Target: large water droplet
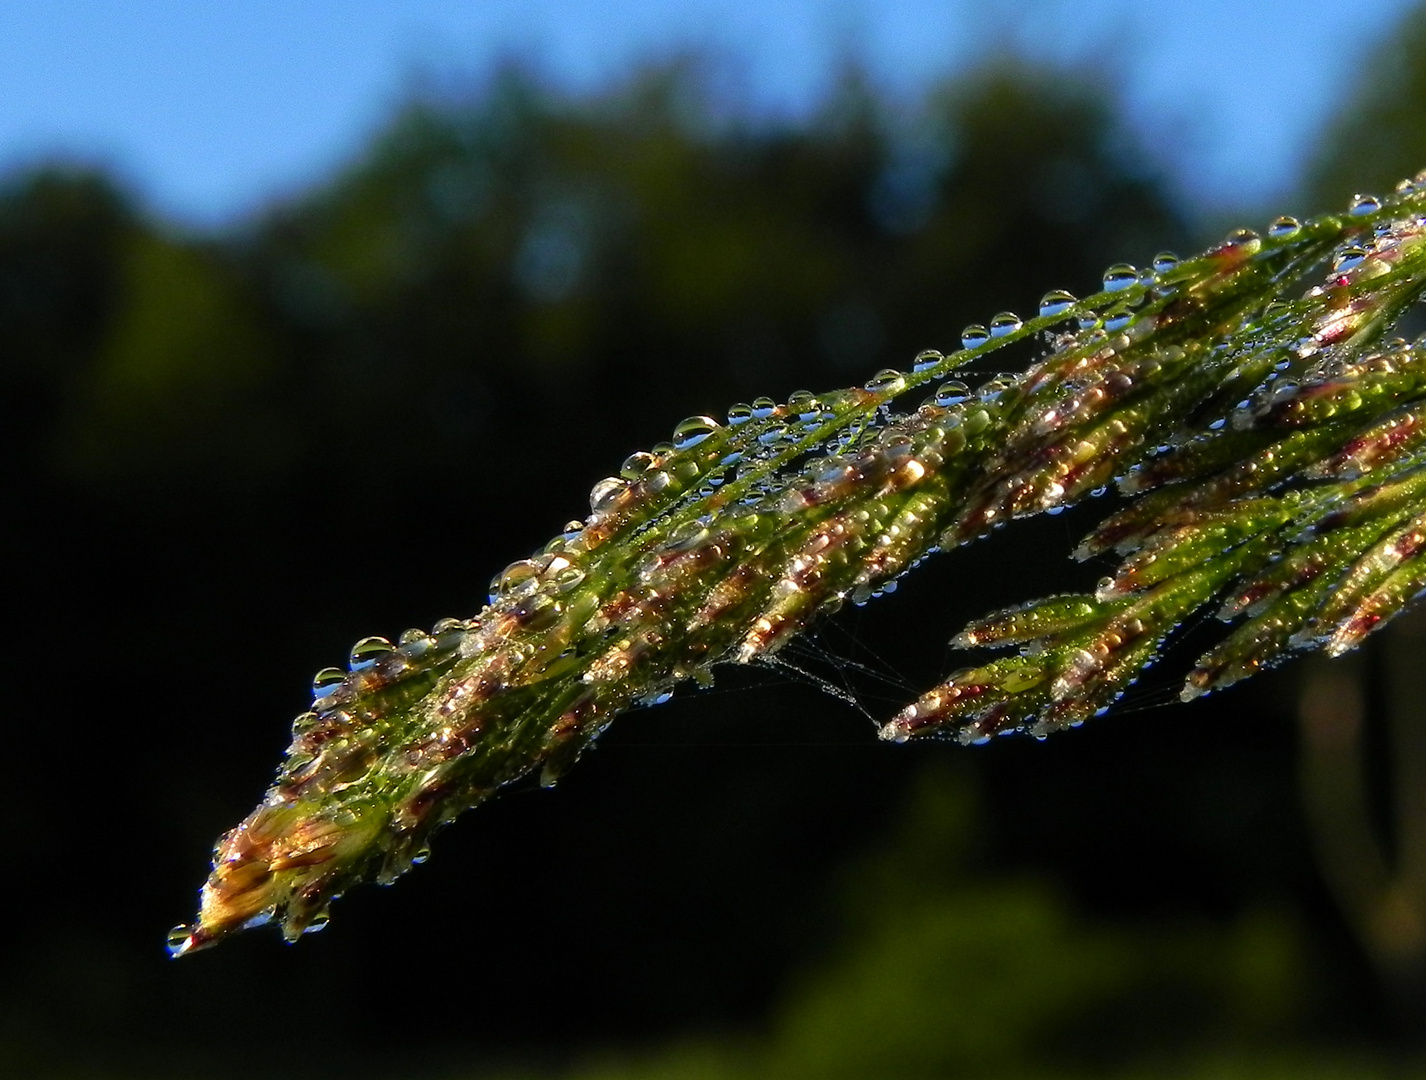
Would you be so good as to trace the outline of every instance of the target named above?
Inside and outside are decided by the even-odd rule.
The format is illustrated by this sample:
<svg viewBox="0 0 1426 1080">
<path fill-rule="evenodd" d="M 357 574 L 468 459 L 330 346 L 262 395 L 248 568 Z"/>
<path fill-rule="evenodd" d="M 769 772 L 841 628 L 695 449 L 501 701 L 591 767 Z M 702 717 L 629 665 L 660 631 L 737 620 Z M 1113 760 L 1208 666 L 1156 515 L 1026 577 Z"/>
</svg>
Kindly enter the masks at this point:
<svg viewBox="0 0 1426 1080">
<path fill-rule="evenodd" d="M 1268 229 L 1269 237 L 1276 240 L 1284 240 L 1296 236 L 1301 230 L 1301 224 L 1297 219 L 1290 216 L 1281 216 L 1271 223 Z"/>
<path fill-rule="evenodd" d="M 676 426 L 673 433 L 673 445 L 678 450 L 683 450 L 699 445 L 722 426 L 712 417 L 699 415 L 687 418 Z"/>
<path fill-rule="evenodd" d="M 1165 251 L 1155 256 L 1152 262 L 1153 271 L 1158 274 L 1165 274 L 1177 268 L 1180 262 L 1179 256 L 1171 252 Z"/>
<path fill-rule="evenodd" d="M 627 483 L 622 478 L 614 477 L 608 477 L 595 484 L 590 493 L 590 506 L 593 513 L 601 513 L 611 508 L 620 495 L 627 489 Z"/>
<path fill-rule="evenodd" d="M 752 406 L 746 403 L 739 403 L 728 408 L 727 419 L 730 425 L 737 426 L 747 422 L 752 418 L 754 414 Z"/>
<path fill-rule="evenodd" d="M 369 667 L 383 656 L 393 651 L 395 647 L 388 639 L 378 636 L 369 636 L 358 641 L 352 648 L 349 658 L 350 669 L 354 671 Z"/>
<path fill-rule="evenodd" d="M 979 324 L 972 324 L 964 328 L 961 335 L 961 346 L 966 349 L 973 349 L 986 343 L 990 337 L 989 331 L 983 326 Z"/>
<path fill-rule="evenodd" d="M 346 678 L 346 673 L 341 669 L 334 667 L 326 667 L 318 672 L 314 677 L 312 683 L 312 692 L 315 697 L 322 697 L 329 693 Z"/>
<path fill-rule="evenodd" d="M 894 394 L 905 387 L 905 379 L 901 372 L 890 368 L 882 370 L 865 383 L 865 389 L 877 393 Z"/>
<path fill-rule="evenodd" d="M 913 364 L 913 371 L 918 373 L 940 364 L 944 359 L 944 355 L 937 350 L 925 350 L 917 355 Z"/>
<path fill-rule="evenodd" d="M 1103 277 L 1104 288 L 1109 291 L 1121 291 L 1139 282 L 1139 271 L 1131 265 L 1126 263 L 1120 263 L 1112 266 L 1106 271 Z"/>
<path fill-rule="evenodd" d="M 1354 216 L 1362 216 L 1374 213 L 1382 207 L 1380 201 L 1377 197 L 1366 194 L 1358 194 L 1353 197 L 1349 207 L 1349 213 Z"/>
<path fill-rule="evenodd" d="M 1040 316 L 1046 317 L 1058 316 L 1069 310 L 1076 302 L 1076 298 L 1069 292 L 1061 289 L 1048 292 L 1041 298 L 1038 309 Z"/>
<path fill-rule="evenodd" d="M 753 416 L 758 419 L 763 419 L 772 415 L 775 411 L 777 407 L 777 403 L 772 399 L 768 397 L 759 397 L 754 400 L 751 405 Z"/>
<path fill-rule="evenodd" d="M 992 338 L 1002 337 L 1018 331 L 1023 325 L 1022 320 L 1012 312 L 1002 312 L 993 317 L 989 325 L 989 333 Z"/>
</svg>

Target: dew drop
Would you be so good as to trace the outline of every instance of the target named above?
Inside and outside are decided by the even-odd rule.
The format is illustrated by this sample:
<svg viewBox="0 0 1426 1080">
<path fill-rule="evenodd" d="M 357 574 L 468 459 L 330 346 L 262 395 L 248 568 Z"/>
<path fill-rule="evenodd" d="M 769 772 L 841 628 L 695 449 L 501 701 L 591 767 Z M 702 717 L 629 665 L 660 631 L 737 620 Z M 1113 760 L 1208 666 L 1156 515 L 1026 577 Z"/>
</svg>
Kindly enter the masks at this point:
<svg viewBox="0 0 1426 1080">
<path fill-rule="evenodd" d="M 1045 317 L 1057 316 L 1063 314 L 1076 302 L 1076 298 L 1066 290 L 1054 290 L 1047 293 L 1041 298 L 1038 309 L 1040 316 Z"/>
<path fill-rule="evenodd" d="M 758 397 L 751 404 L 752 414 L 754 418 L 763 419 L 772 415 L 777 410 L 777 403 L 768 397 Z"/>
<path fill-rule="evenodd" d="M 1269 237 L 1276 240 L 1284 240 L 1296 236 L 1301 230 L 1301 225 L 1298 220 L 1290 216 L 1281 216 L 1271 223 L 1268 229 Z"/>
<path fill-rule="evenodd" d="M 1362 216 L 1372 214 L 1381 208 L 1380 200 L 1375 196 L 1362 194 L 1358 194 L 1353 197 L 1349 207 L 1349 213 L 1353 216 Z"/>
<path fill-rule="evenodd" d="M 630 480 L 637 480 L 656 466 L 657 461 L 652 454 L 645 451 L 640 451 L 629 456 L 624 462 L 620 470 L 621 477 Z"/>
<path fill-rule="evenodd" d="M 378 636 L 369 636 L 358 641 L 352 648 L 349 658 L 349 663 L 351 670 L 356 671 L 369 667 L 384 655 L 393 651 L 395 647 L 388 639 Z"/>
<path fill-rule="evenodd" d="M 431 855 L 431 848 L 423 846 L 412 855 L 411 861 L 412 865 L 421 865 L 428 861 Z"/>
<path fill-rule="evenodd" d="M 717 420 L 707 416 L 700 415 L 687 418 L 676 426 L 673 433 L 673 443 L 676 450 L 685 450 L 701 443 L 721 427 Z"/>
<path fill-rule="evenodd" d="M 166 948 L 170 956 L 175 958 L 184 955 L 190 948 L 193 930 L 189 925 L 179 924 L 170 929 L 166 936 Z"/>
<path fill-rule="evenodd" d="M 749 421 L 754 415 L 753 407 L 746 403 L 738 403 L 729 408 L 727 414 L 728 423 L 733 426 L 737 426 Z"/>
<path fill-rule="evenodd" d="M 936 392 L 935 400 L 937 405 L 947 408 L 957 405 L 967 400 L 970 396 L 970 389 L 964 382 L 952 380 L 942 384 Z"/>
<path fill-rule="evenodd" d="M 877 393 L 895 394 L 905 387 L 905 377 L 897 370 L 888 368 L 880 371 L 865 384 L 865 389 Z"/>
<path fill-rule="evenodd" d="M 798 390 L 789 396 L 787 403 L 788 410 L 803 421 L 811 420 L 818 416 L 821 411 L 822 407 L 815 395 L 806 390 Z"/>
<path fill-rule="evenodd" d="M 1133 312 L 1121 306 L 1105 314 L 1104 325 L 1107 331 L 1116 332 L 1125 328 L 1133 321 Z"/>
<path fill-rule="evenodd" d="M 542 567 L 532 560 L 519 560 L 506 567 L 492 582 L 492 596 L 508 595 L 539 577 Z"/>
<path fill-rule="evenodd" d="M 593 513 L 601 513 L 611 508 L 620 495 L 627 489 L 627 483 L 620 477 L 607 477 L 594 485 L 590 493 L 590 506 Z"/>
<path fill-rule="evenodd" d="M 984 344 L 990 337 L 989 331 L 983 326 L 979 324 L 971 324 L 962 331 L 961 338 L 961 346 L 966 349 L 973 349 Z"/>
<path fill-rule="evenodd" d="M 1180 262 L 1179 258 L 1175 253 L 1164 251 L 1155 256 L 1152 263 L 1153 269 L 1157 274 L 1166 274 L 1177 268 Z"/>
<path fill-rule="evenodd" d="M 1121 291 L 1139 282 L 1139 271 L 1131 265 L 1126 263 L 1119 263 L 1112 266 L 1106 271 L 1103 277 L 1104 288 L 1109 291 Z"/>
<path fill-rule="evenodd" d="M 1019 330 L 1023 324 L 1021 319 L 1015 313 L 1006 311 L 1000 313 L 993 317 L 989 325 L 989 333 L 992 338 L 997 338 L 1009 335 Z"/>
<path fill-rule="evenodd" d="M 1354 246 L 1343 250 L 1333 259 L 1332 268 L 1334 272 L 1345 273 L 1357 267 L 1367 258 L 1368 253 L 1364 248 Z"/>
<path fill-rule="evenodd" d="M 584 581 L 587 575 L 585 571 L 578 566 L 570 565 L 557 571 L 552 579 L 558 592 L 566 592 L 576 587 Z"/>
<path fill-rule="evenodd" d="M 318 933 L 325 929 L 330 923 L 330 916 L 328 912 L 324 911 L 319 911 L 314 915 L 303 929 L 303 933 Z"/>
<path fill-rule="evenodd" d="M 344 680 L 347 673 L 336 667 L 328 667 L 319 671 L 314 677 L 312 683 L 312 690 L 314 697 L 323 697 Z"/>
<path fill-rule="evenodd" d="M 925 350 L 918 354 L 914 360 L 913 367 L 913 372 L 922 372 L 941 363 L 945 359 L 943 354 L 937 350 Z"/>
</svg>

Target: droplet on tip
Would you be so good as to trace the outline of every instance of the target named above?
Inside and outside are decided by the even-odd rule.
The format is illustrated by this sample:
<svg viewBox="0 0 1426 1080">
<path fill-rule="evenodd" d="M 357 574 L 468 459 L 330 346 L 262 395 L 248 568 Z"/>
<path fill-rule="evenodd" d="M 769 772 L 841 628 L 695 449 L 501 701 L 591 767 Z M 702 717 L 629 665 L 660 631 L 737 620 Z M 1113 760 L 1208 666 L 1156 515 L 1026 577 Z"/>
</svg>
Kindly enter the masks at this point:
<svg viewBox="0 0 1426 1080">
<path fill-rule="evenodd" d="M 166 950 L 172 958 L 182 957 L 193 948 L 193 928 L 186 924 L 179 924 L 168 931 L 166 938 Z"/>
</svg>

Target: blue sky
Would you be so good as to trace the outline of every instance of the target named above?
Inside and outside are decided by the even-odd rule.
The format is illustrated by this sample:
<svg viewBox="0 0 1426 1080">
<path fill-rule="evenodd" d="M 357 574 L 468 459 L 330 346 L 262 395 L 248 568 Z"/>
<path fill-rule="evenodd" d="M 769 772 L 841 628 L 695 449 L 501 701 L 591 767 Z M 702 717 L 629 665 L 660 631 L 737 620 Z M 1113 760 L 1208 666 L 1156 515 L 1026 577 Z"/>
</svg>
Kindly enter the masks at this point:
<svg viewBox="0 0 1426 1080">
<path fill-rule="evenodd" d="M 982 0 L 978 3 L 925 0 L 479 0 L 5 0 L 0 7 L 0 170 L 55 157 L 108 164 L 159 212 L 190 224 L 218 224 L 311 181 L 355 151 L 421 74 L 478 75 L 501 57 L 524 55 L 555 81 L 574 88 L 596 88 L 637 62 L 688 46 L 707 48 L 726 61 L 747 99 L 760 109 L 796 116 L 816 100 L 837 61 L 852 52 L 888 90 L 907 95 L 1005 45 L 1040 59 L 1090 66 L 1121 93 L 1135 128 L 1187 193 L 1217 209 L 1263 206 L 1285 190 L 1325 118 L 1349 90 L 1375 44 L 1412 5 L 1411 0 L 1355 0 L 1347 5 L 1279 0 Z"/>
</svg>

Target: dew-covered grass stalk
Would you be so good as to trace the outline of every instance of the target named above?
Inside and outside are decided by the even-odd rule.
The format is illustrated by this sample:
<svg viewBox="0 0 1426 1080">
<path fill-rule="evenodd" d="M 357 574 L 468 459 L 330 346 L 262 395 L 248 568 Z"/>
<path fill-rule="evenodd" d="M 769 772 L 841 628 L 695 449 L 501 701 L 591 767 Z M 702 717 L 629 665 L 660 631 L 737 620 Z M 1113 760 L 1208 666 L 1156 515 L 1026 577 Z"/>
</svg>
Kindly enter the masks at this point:
<svg viewBox="0 0 1426 1080">
<path fill-rule="evenodd" d="M 325 924 L 330 901 L 360 879 L 392 880 L 426 857 L 435 829 L 532 772 L 551 785 L 622 710 L 663 700 L 681 681 L 711 682 L 716 665 L 766 659 L 823 613 L 874 598 L 925 557 L 986 536 L 1012 519 L 1059 510 L 1112 483 L 1131 498 L 1078 548 L 1079 557 L 1115 552 L 1120 563 L 1093 594 L 1049 597 L 973 622 L 956 639 L 963 648 L 1015 647 L 956 672 L 887 721 L 879 734 L 893 742 L 943 735 L 969 743 L 1016 731 L 1042 736 L 1105 710 L 1155 657 L 1176 626 L 1209 604 L 1235 626 L 1187 675 L 1185 699 L 1226 686 L 1302 650 L 1348 651 L 1426 587 L 1426 345 L 1387 337 L 1426 286 L 1426 180 L 1418 176 L 1387 198 L 1357 197 L 1344 215 L 1274 222 L 1262 235 L 1244 230 L 1191 260 L 1160 254 L 1149 267 L 1111 266 L 1099 291 L 1082 300 L 1053 290 L 1030 319 L 1006 312 L 964 330 L 958 352 L 920 354 L 909 371 L 883 370 L 861 387 L 732 406 L 724 421 L 694 416 L 592 489 L 589 515 L 498 575 L 479 614 L 356 644 L 346 667 L 320 671 L 276 781 L 256 810 L 219 841 L 196 923 L 174 928 L 168 947 L 180 956 L 244 927 L 275 920 L 289 940 Z M 1040 348 L 1028 371 L 969 387 L 956 370 L 1019 341 Z"/>
</svg>

